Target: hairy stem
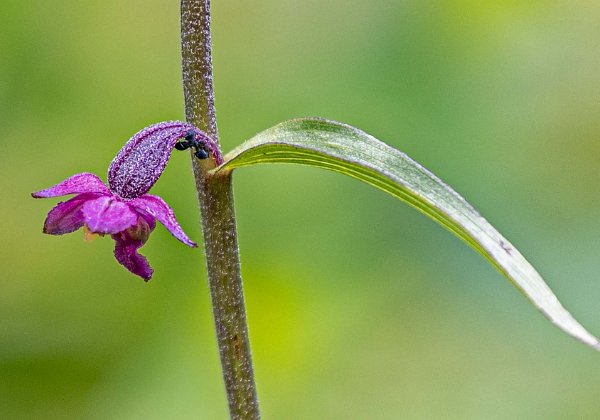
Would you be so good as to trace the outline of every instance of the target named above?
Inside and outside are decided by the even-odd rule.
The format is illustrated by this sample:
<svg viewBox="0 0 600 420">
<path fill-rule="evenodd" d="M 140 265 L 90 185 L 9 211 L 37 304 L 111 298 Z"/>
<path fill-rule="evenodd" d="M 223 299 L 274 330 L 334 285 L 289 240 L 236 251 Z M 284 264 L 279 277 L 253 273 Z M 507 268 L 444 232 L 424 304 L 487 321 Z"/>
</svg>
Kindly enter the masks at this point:
<svg viewBox="0 0 600 420">
<path fill-rule="evenodd" d="M 231 172 L 212 176 L 208 171 L 216 166 L 213 158 L 201 161 L 192 156 L 193 166 L 201 212 L 210 290 L 221 362 L 231 418 L 236 419 L 259 419 L 260 415 L 254 378 L 240 269 L 239 256 L 233 199 Z M 186 117 L 188 121 L 207 133 L 217 142 L 218 136 L 214 103 L 210 29 L 210 0 L 181 0 L 182 66 Z"/>
</svg>

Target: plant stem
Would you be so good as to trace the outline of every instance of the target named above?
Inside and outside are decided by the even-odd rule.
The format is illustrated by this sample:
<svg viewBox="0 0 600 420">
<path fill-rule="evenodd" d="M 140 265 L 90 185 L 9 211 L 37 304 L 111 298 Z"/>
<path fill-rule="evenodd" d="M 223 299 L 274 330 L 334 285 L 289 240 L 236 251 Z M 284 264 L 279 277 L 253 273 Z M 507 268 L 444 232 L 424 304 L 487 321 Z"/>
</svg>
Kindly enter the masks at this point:
<svg viewBox="0 0 600 420">
<path fill-rule="evenodd" d="M 191 155 L 201 213 L 210 291 L 217 338 L 231 419 L 259 419 L 260 415 L 253 370 L 244 301 L 233 199 L 231 172 L 212 176 L 208 171 L 216 166 L 213 158 L 201 161 Z M 182 64 L 186 119 L 218 141 L 218 136 L 214 103 L 210 27 L 210 0 L 181 0 Z"/>
</svg>

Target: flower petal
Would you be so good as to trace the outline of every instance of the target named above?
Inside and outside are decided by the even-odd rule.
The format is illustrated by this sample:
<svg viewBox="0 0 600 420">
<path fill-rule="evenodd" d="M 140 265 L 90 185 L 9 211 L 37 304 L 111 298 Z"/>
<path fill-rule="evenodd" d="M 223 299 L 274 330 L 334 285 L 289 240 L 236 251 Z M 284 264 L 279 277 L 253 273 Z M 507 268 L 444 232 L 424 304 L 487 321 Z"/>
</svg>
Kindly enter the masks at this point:
<svg viewBox="0 0 600 420">
<path fill-rule="evenodd" d="M 85 202 L 82 208 L 84 218 L 84 222 L 92 233 L 113 234 L 118 233 L 132 226 L 137 223 L 138 215 L 131 209 L 129 205 L 111 196 L 101 196 L 94 200 Z"/>
<path fill-rule="evenodd" d="M 146 258 L 136 251 L 144 244 L 144 241 L 132 239 L 130 235 L 126 231 L 112 236 L 115 241 L 115 246 L 114 253 L 116 260 L 131 272 L 141 277 L 147 282 L 152 277 L 153 271 Z"/>
<path fill-rule="evenodd" d="M 91 173 L 81 173 L 72 176 L 69 178 L 47 189 L 32 193 L 33 198 L 46 198 L 78 193 L 89 193 L 110 194 L 110 192 L 99 177 Z"/>
<path fill-rule="evenodd" d="M 185 136 L 188 131 L 195 128 L 192 124 L 176 121 L 155 124 L 145 128 L 134 135 L 123 147 L 112 161 L 108 173 L 108 183 L 111 190 L 118 195 L 124 198 L 135 198 L 147 193 L 158 179 L 164 170 L 177 140 Z"/>
<path fill-rule="evenodd" d="M 164 225 L 178 240 L 191 247 L 195 247 L 197 246 L 183 231 L 176 219 L 173 210 L 160 197 L 148 194 L 128 202 L 128 204 L 154 217 Z"/>
<path fill-rule="evenodd" d="M 84 222 L 84 217 L 81 209 L 85 202 L 91 199 L 92 200 L 98 197 L 98 195 L 92 194 L 80 194 L 65 202 L 60 203 L 49 212 L 44 225 L 43 232 L 49 234 L 56 235 L 60 235 L 72 232 L 83 226 Z"/>
</svg>

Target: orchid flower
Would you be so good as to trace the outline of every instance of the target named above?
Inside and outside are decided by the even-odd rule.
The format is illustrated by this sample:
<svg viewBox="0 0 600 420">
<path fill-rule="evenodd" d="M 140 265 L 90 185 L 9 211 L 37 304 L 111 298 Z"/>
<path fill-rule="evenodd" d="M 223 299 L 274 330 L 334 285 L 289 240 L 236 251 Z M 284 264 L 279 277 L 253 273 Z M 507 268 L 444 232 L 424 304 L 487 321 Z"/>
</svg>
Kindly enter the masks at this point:
<svg viewBox="0 0 600 420">
<path fill-rule="evenodd" d="M 97 175 L 86 172 L 74 175 L 56 185 L 31 194 L 35 198 L 46 198 L 78 194 L 69 200 L 58 204 L 48 214 L 42 231 L 47 234 L 60 235 L 72 232 L 84 227 L 87 239 L 97 234 L 103 236 L 109 233 L 115 241 L 114 254 L 118 262 L 130 271 L 147 281 L 151 278 L 153 271 L 146 258 L 137 252 L 146 242 L 158 219 L 178 240 L 191 247 L 197 246 L 184 232 L 178 223 L 172 210 L 162 198 L 154 195 L 146 194 L 162 174 L 174 147 L 180 150 L 193 147 L 197 157 L 203 159 L 211 157 L 219 164 L 222 159 L 216 143 L 191 124 L 176 121 L 156 124 L 141 130 L 128 141 L 113 160 L 108 171 L 108 188 Z"/>
</svg>

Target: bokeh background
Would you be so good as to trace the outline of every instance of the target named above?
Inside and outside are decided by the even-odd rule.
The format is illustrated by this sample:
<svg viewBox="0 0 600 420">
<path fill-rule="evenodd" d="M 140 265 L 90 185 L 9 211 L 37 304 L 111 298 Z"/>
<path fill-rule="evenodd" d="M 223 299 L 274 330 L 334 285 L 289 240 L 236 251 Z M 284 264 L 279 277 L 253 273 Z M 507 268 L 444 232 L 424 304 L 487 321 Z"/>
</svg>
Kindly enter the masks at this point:
<svg viewBox="0 0 600 420">
<path fill-rule="evenodd" d="M 227 151 L 255 133 L 293 116 L 322 116 L 355 125 L 414 157 L 460 192 L 527 256 L 574 315 L 593 332 L 600 333 L 600 141 L 600 4 L 596 1 L 477 1 L 229 0 L 213 2 L 213 34 L 217 110 L 223 150 Z M 40 233 L 46 213 L 58 200 L 32 200 L 29 194 L 78 172 L 91 171 L 104 177 L 110 160 L 131 134 L 156 121 L 183 118 L 177 1 L 82 1 L 2 0 L 0 39 L 0 192 L 0 418 L 226 419 L 227 411 L 215 341 L 202 250 L 184 247 L 159 226 L 143 250 L 156 271 L 149 285 L 125 271 L 113 258 L 110 238 L 84 243 L 81 231 L 59 238 Z M 246 168 L 235 173 L 235 187 L 243 272 L 259 395 L 265 419 L 527 418 L 599 418 L 600 355 L 566 336 L 546 320 L 493 268 L 456 238 L 408 206 L 354 180 L 318 169 L 283 165 Z M 169 201 L 189 236 L 202 240 L 188 154 L 175 154 L 154 191 Z"/>
</svg>

